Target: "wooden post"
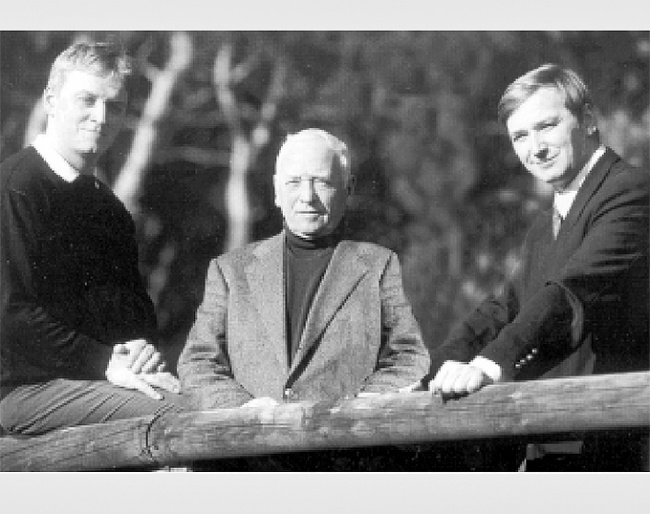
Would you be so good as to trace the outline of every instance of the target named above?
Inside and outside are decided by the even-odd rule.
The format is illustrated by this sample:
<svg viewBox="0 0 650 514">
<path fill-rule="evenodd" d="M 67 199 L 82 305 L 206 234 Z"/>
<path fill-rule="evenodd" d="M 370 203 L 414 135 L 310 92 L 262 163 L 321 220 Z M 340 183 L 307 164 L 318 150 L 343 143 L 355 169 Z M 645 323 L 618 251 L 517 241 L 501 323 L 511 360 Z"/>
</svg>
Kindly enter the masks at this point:
<svg viewBox="0 0 650 514">
<path fill-rule="evenodd" d="M 187 413 L 155 418 L 147 417 L 69 429 L 26 440 L 7 438 L 0 439 L 0 470 L 36 470 L 103 469 L 118 467 L 183 464 L 191 461 L 334 448 L 506 438 L 535 438 L 546 435 L 576 437 L 586 432 L 628 429 L 648 430 L 650 426 L 650 372 L 621 374 L 589 376 L 493 385 L 465 398 L 445 401 L 427 392 L 390 394 L 341 401 L 288 403 L 269 408 L 241 408 Z"/>
</svg>

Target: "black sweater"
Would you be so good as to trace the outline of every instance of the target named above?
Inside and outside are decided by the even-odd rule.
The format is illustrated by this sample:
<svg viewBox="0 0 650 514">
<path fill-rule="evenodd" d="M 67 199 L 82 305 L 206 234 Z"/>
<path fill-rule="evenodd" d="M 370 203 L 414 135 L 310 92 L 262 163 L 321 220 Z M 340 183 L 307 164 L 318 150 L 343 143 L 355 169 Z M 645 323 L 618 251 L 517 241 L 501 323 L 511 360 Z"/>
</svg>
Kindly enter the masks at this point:
<svg viewBox="0 0 650 514">
<path fill-rule="evenodd" d="M 91 178 L 81 177 L 69 184 L 52 171 L 34 148 L 29 147 L 9 158 L 0 166 L 0 272 L 1 288 L 0 361 L 1 368 L 0 383 L 3 395 L 18 385 L 41 382 L 55 378 L 103 379 L 114 343 L 140 337 L 155 338 L 156 324 L 154 310 L 138 271 L 138 260 L 133 221 L 123 205 L 107 187 Z"/>
</svg>

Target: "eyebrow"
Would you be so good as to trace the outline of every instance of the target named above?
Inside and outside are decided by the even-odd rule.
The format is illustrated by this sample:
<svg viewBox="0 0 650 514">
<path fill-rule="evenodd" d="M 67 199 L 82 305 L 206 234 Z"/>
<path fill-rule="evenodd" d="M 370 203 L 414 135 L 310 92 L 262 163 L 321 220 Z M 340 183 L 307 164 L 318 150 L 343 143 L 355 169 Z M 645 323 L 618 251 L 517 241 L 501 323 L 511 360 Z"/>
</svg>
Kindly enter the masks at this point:
<svg viewBox="0 0 650 514">
<path fill-rule="evenodd" d="M 509 133 L 510 138 L 514 138 L 526 134 L 527 130 L 521 129 Z"/>
<path fill-rule="evenodd" d="M 100 97 L 101 95 L 97 93 L 93 92 L 89 90 L 80 90 L 74 95 L 77 96 L 85 96 Z M 126 93 L 122 94 L 119 94 L 114 98 L 108 100 L 108 101 L 113 102 L 125 102 L 127 101 L 127 97 Z"/>
<path fill-rule="evenodd" d="M 559 114 L 554 114 L 556 115 L 550 115 L 543 118 L 535 123 L 534 126 L 536 128 L 542 125 L 547 124 L 550 122 L 557 122 L 561 120 L 563 115 Z"/>
<path fill-rule="evenodd" d="M 542 126 L 549 123 L 556 123 L 562 120 L 563 118 L 562 114 L 558 114 L 554 115 L 550 115 L 536 121 L 532 125 L 535 130 Z M 509 133 L 510 137 L 513 138 L 525 134 L 529 131 L 526 127 L 525 129 L 519 129 Z"/>
</svg>

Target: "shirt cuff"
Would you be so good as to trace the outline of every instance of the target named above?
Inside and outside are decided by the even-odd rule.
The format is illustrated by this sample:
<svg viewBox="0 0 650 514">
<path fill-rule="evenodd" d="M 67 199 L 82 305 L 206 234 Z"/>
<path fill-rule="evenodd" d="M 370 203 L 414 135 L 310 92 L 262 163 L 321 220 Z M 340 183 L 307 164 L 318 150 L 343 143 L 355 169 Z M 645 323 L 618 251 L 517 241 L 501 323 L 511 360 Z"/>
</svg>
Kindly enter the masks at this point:
<svg viewBox="0 0 650 514">
<path fill-rule="evenodd" d="M 481 356 L 476 356 L 469 364 L 478 368 L 489 377 L 496 383 L 500 382 L 502 378 L 502 369 L 500 365 L 491 360 Z"/>
</svg>

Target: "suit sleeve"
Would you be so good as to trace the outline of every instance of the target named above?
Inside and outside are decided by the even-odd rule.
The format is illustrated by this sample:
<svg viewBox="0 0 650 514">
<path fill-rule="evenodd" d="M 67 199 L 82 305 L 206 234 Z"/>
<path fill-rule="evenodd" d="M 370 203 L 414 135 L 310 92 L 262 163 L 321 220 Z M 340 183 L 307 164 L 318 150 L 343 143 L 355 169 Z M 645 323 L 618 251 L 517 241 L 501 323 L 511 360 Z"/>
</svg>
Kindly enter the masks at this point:
<svg viewBox="0 0 650 514">
<path fill-rule="evenodd" d="M 228 354 L 227 335 L 227 321 L 228 287 L 217 261 L 212 260 L 207 274 L 204 298 L 197 311 L 195 322 L 191 330 L 184 348 L 179 358 L 178 369 L 183 394 L 187 395 L 193 407 L 200 410 L 218 408 L 239 407 L 254 397 L 234 379 Z"/>
<path fill-rule="evenodd" d="M 519 298 L 516 285 L 518 278 L 515 274 L 506 284 L 500 294 L 491 295 L 480 303 L 469 315 L 454 326 L 445 340 L 441 345 L 431 351 L 431 366 L 429 374 L 424 379 L 425 383 L 432 379 L 445 361 L 450 360 L 462 362 L 469 362 L 483 349 L 488 342 L 493 340 L 508 323 L 514 319 L 519 308 Z"/>
<path fill-rule="evenodd" d="M 38 247 L 38 234 L 42 227 L 41 217 L 47 214 L 23 193 L 7 188 L 2 193 L 0 220 L 0 232 L 2 240 L 0 246 L 0 275 L 2 279 L 1 296 L 2 308 L 1 339 L 3 347 L 3 356 L 9 360 L 16 359 L 59 374 L 63 377 L 77 376 L 80 370 L 99 379 L 105 378 L 105 371 L 112 352 L 112 347 L 101 343 L 61 322 L 50 313 L 40 300 L 36 290 L 32 266 Z"/>
<path fill-rule="evenodd" d="M 547 351 L 562 355 L 575 349 L 583 341 L 585 331 L 597 321 L 598 313 L 603 313 L 603 305 L 620 305 L 624 294 L 623 288 L 630 283 L 633 273 L 645 278 L 647 287 L 649 213 L 648 176 L 639 172 L 632 181 L 617 177 L 608 189 L 609 193 L 593 199 L 595 203 L 584 239 L 572 256 L 521 308 L 516 317 L 481 351 L 481 355 L 499 363 L 507 369 L 512 369 L 519 358 L 536 348 L 543 347 Z"/>
<path fill-rule="evenodd" d="M 380 281 L 381 317 L 382 322 L 380 348 L 376 367 L 374 373 L 367 378 L 362 388 L 362 392 L 387 392 L 416 383 L 423 377 L 429 368 L 430 360 L 428 351 L 423 342 L 419 326 L 412 313 L 410 304 L 404 293 L 399 263 L 396 255 L 392 252 Z"/>
</svg>

